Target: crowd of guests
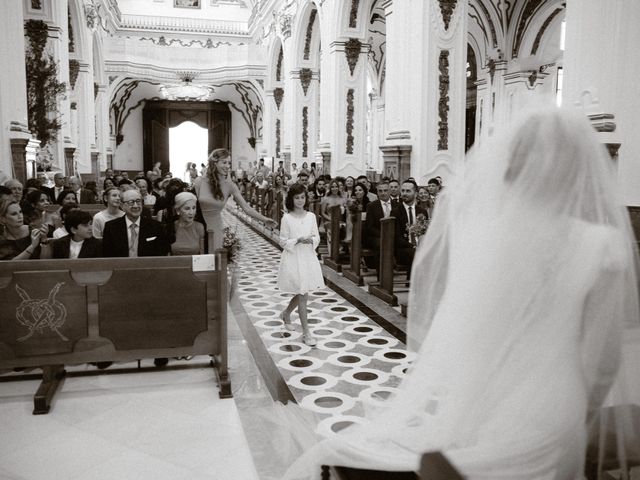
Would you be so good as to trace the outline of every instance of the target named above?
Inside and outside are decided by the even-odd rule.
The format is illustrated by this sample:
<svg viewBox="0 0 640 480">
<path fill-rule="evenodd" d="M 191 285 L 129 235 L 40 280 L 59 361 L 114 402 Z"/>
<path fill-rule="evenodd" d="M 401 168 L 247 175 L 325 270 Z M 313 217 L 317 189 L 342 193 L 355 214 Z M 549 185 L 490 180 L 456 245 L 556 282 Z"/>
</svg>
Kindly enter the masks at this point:
<svg viewBox="0 0 640 480">
<path fill-rule="evenodd" d="M 0 259 L 122 257 L 203 254 L 206 250 L 206 233 L 194 188 L 199 177 L 195 164 L 189 164 L 183 181 L 168 174 L 162 175 L 158 164 L 147 173 L 141 172 L 131 179 L 126 171 L 118 172 L 107 168 L 103 181 L 82 183 L 79 178 L 55 173 L 52 186 L 46 186 L 41 178 L 30 179 L 23 185 L 15 179 L 8 180 L 0 189 Z M 286 208 L 284 198 L 293 184 L 305 186 L 309 211 L 315 214 L 320 232 L 327 242 L 331 241 L 331 208 L 338 206 L 340 210 L 340 231 L 341 249 L 348 254 L 355 214 L 361 214 L 363 247 L 374 252 L 363 260 L 365 268 L 378 269 L 380 243 L 380 220 L 393 215 L 396 219 L 396 229 L 394 253 L 396 264 L 406 266 L 410 270 L 417 239 L 409 228 L 417 222 L 429 219 L 442 184 L 440 177 L 430 179 L 426 186 L 418 186 L 413 178 L 400 181 L 383 177 L 374 184 L 366 175 L 332 178 L 328 175 L 318 173 L 314 164 L 303 163 L 299 169 L 294 162 L 287 170 L 281 161 L 273 171 L 260 160 L 246 170 L 229 170 L 229 179 L 237 185 L 242 195 L 258 212 L 278 222 Z M 101 203 L 104 208 L 97 212 L 82 210 L 80 206 Z"/>
</svg>

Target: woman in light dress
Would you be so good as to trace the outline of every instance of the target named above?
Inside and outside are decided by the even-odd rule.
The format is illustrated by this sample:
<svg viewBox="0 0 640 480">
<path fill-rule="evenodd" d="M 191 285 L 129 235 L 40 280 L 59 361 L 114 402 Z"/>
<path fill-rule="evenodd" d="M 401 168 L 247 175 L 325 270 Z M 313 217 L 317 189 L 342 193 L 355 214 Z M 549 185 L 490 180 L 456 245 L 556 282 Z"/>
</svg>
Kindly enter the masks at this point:
<svg viewBox="0 0 640 480">
<path fill-rule="evenodd" d="M 514 131 L 485 140 L 481 149 L 470 154 L 464 166 L 438 200 L 428 233 L 415 254 L 409 302 L 407 343 L 418 355 L 396 393 L 362 425 L 355 425 L 318 444 L 292 466 L 285 478 L 320 478 L 320 464 L 390 471 L 418 471 L 423 453 L 440 450 L 466 479 L 582 479 L 587 439 L 587 424 L 601 407 L 618 369 L 621 339 L 627 326 L 638 327 L 637 252 L 627 213 L 617 195 L 611 161 L 584 116 L 555 110 L 528 115 Z"/>
<path fill-rule="evenodd" d="M 236 184 L 227 179 L 231 166 L 231 160 L 229 151 L 223 148 L 212 151 L 208 159 L 208 166 L 206 176 L 198 177 L 193 183 L 203 217 L 206 224 L 206 230 L 213 230 L 213 245 L 208 246 L 209 252 L 213 252 L 218 249 L 223 247 L 224 227 L 221 214 L 229 197 L 233 197 L 234 201 L 249 215 L 271 227 L 276 226 L 274 221 L 254 210 L 243 198 Z"/>
<path fill-rule="evenodd" d="M 102 239 L 104 226 L 109 221 L 122 217 L 125 213 L 120 209 L 121 199 L 121 193 L 118 187 L 109 187 L 103 192 L 102 197 L 103 203 L 106 207 L 105 209 L 99 212 L 94 215 L 92 227 L 93 231 L 93 238 Z"/>
<path fill-rule="evenodd" d="M 310 332 L 307 321 L 307 307 L 308 293 L 325 287 L 320 265 L 315 251 L 320 240 L 316 219 L 314 214 L 305 210 L 307 203 L 307 194 L 306 189 L 303 185 L 296 183 L 289 188 L 286 199 L 287 212 L 282 218 L 280 232 L 280 244 L 283 249 L 278 276 L 278 286 L 281 291 L 295 294 L 280 316 L 286 328 L 291 331 L 296 330 L 290 319 L 291 312 L 297 308 L 303 332 L 303 342 L 309 346 L 315 346 L 317 342 Z"/>
</svg>

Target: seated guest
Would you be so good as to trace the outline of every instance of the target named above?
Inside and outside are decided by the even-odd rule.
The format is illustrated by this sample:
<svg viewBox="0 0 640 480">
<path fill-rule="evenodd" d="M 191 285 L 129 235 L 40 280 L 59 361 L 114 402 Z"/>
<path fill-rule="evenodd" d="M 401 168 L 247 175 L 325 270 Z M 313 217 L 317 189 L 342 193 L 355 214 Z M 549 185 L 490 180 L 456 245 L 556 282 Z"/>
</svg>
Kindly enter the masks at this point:
<svg viewBox="0 0 640 480">
<path fill-rule="evenodd" d="M 390 179 L 389 182 L 389 186 L 390 198 L 393 204 L 398 204 L 401 202 L 400 193 L 400 186 L 399 181 L 394 179 Z"/>
<path fill-rule="evenodd" d="M 0 237 L 0 260 L 17 260 L 36 259 L 40 258 L 41 248 L 41 241 L 46 240 L 46 231 L 41 228 L 32 228 L 28 225 L 24 224 L 22 211 L 19 203 L 14 200 L 4 200 L 0 202 L 0 223 L 3 227 Z"/>
<path fill-rule="evenodd" d="M 71 190 L 68 189 L 61 192 L 56 199 L 56 204 L 63 206 L 68 204 L 72 204 L 77 205 L 78 203 L 78 199 L 75 193 Z"/>
<path fill-rule="evenodd" d="M 195 221 L 197 197 L 193 194 L 189 192 L 181 192 L 176 195 L 174 201 L 174 208 L 177 219 L 173 222 L 174 234 L 170 236 L 171 250 L 171 255 L 200 255 L 205 253 L 205 230 L 202 223 Z"/>
<path fill-rule="evenodd" d="M 354 186 L 353 195 L 351 198 L 347 199 L 347 206 L 351 212 L 359 212 L 366 213 L 366 209 L 368 205 L 369 201 L 367 187 L 363 184 L 358 183 Z"/>
<path fill-rule="evenodd" d="M 156 197 L 151 193 L 151 184 L 146 178 L 142 177 L 135 180 L 135 184 L 138 188 L 140 192 L 144 202 L 145 207 L 151 208 L 155 205 L 156 201 Z"/>
<path fill-rule="evenodd" d="M 105 209 L 95 214 L 93 218 L 93 237 L 100 239 L 103 237 L 103 233 L 104 225 L 109 221 L 122 217 L 124 213 L 120 208 L 121 203 L 120 198 L 121 193 L 119 189 L 115 187 L 111 187 L 103 192 L 102 199 L 103 203 L 106 207 Z"/>
<path fill-rule="evenodd" d="M 72 190 L 76 195 L 78 203 L 85 204 L 93 204 L 97 203 L 96 197 L 94 192 L 88 189 L 82 187 L 79 177 L 69 177 L 68 181 L 70 190 Z"/>
<path fill-rule="evenodd" d="M 432 208 L 431 198 L 429 194 L 428 190 L 426 186 L 421 186 L 418 188 L 417 199 L 417 206 L 425 210 L 429 213 L 431 212 Z"/>
<path fill-rule="evenodd" d="M 337 180 L 332 180 L 329 184 L 328 193 L 321 199 L 321 217 L 324 223 L 324 228 L 326 233 L 327 243 L 330 248 L 331 232 L 331 216 L 330 209 L 335 206 L 339 206 L 341 215 L 341 238 L 343 238 L 346 233 L 345 217 L 346 207 L 346 198 L 340 195 L 340 188 Z"/>
<path fill-rule="evenodd" d="M 373 250 L 374 256 L 365 258 L 368 267 L 378 269 L 379 265 L 380 247 L 381 230 L 380 219 L 390 217 L 393 207 L 389 194 L 389 184 L 387 180 L 381 180 L 377 186 L 377 192 L 378 200 L 368 203 L 366 210 L 366 220 L 364 225 L 363 240 L 363 246 Z"/>
<path fill-rule="evenodd" d="M 170 249 L 164 230 L 159 222 L 150 218 L 142 217 L 143 201 L 139 192 L 135 189 L 122 192 L 121 207 L 126 214 L 120 218 L 106 222 L 103 232 L 103 252 L 105 257 L 131 257 L 154 256 L 164 256 L 168 254 Z"/>
<path fill-rule="evenodd" d="M 408 228 L 414 224 L 419 214 L 421 214 L 428 218 L 428 212 L 416 206 L 417 184 L 413 181 L 407 180 L 402 183 L 401 190 L 402 203 L 395 206 L 391 215 L 395 217 L 395 226 L 394 255 L 397 263 L 407 267 L 407 274 L 410 275 L 416 244 L 416 239 L 409 233 Z"/>
<path fill-rule="evenodd" d="M 31 190 L 26 194 L 23 210 L 24 222 L 28 225 L 32 225 L 38 227 L 45 223 L 46 209 L 50 204 L 49 201 L 49 196 L 46 192 L 39 190 Z"/>
<path fill-rule="evenodd" d="M 59 172 L 54 174 L 54 186 L 48 189 L 49 193 L 51 203 L 56 203 L 57 198 L 61 192 L 65 190 L 65 177 L 63 173 Z"/>
<path fill-rule="evenodd" d="M 93 258 L 98 258 L 102 256 L 102 248 L 101 241 L 93 237 L 92 230 L 92 219 L 91 214 L 78 208 L 74 208 L 67 213 L 65 219 L 65 228 L 69 234 L 54 241 L 52 245 L 52 258 L 58 259 Z"/>
<path fill-rule="evenodd" d="M 157 213 L 157 219 L 165 225 L 172 225 L 175 218 L 175 212 L 173 207 L 175 196 L 185 190 L 186 185 L 178 178 L 166 180 L 164 184 L 164 196 L 158 199 L 155 206 Z"/>
<path fill-rule="evenodd" d="M 74 209 L 80 208 L 78 206 L 73 204 L 69 204 L 64 206 L 60 208 L 59 213 L 61 225 L 54 231 L 52 236 L 53 240 L 61 238 L 69 234 L 64 225 L 64 221 L 68 212 Z"/>
<path fill-rule="evenodd" d="M 117 186 L 115 184 L 114 178 L 109 177 L 105 179 L 103 183 L 103 192 L 107 190 L 109 188 Z"/>
</svg>

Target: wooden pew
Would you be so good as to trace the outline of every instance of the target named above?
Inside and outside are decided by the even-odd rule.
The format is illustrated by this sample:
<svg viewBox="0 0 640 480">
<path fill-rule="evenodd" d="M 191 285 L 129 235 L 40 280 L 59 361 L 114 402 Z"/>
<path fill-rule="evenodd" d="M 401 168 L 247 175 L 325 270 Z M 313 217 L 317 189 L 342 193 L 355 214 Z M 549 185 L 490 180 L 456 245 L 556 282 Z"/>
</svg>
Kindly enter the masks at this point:
<svg viewBox="0 0 640 480">
<path fill-rule="evenodd" d="M 369 285 L 369 293 L 374 295 L 393 306 L 397 306 L 397 298 L 394 294 L 394 257 L 395 225 L 395 217 L 390 216 L 386 218 L 381 219 L 380 257 L 379 266 L 379 281 Z"/>
<path fill-rule="evenodd" d="M 95 204 L 79 204 L 78 206 L 81 210 L 89 212 L 92 216 L 106 208 L 102 203 L 99 203 Z"/>
<path fill-rule="evenodd" d="M 356 212 L 350 216 L 352 216 L 353 229 L 352 236 L 350 254 L 350 267 L 343 269 L 343 276 L 360 286 L 364 285 L 363 275 L 361 273 L 361 263 L 363 255 L 373 255 L 372 251 L 367 249 L 363 249 L 362 242 L 362 212 Z"/>
<path fill-rule="evenodd" d="M 340 255 L 340 247 L 341 243 L 340 236 L 340 227 L 341 207 L 338 205 L 329 208 L 331 222 L 330 243 L 329 256 L 324 258 L 324 263 L 330 268 L 338 272 L 340 272 L 342 268 L 342 264 L 344 263 L 344 257 Z"/>
<path fill-rule="evenodd" d="M 322 480 L 464 480 L 464 478 L 447 459 L 446 456 L 439 452 L 428 452 L 423 455 L 421 461 L 421 466 L 419 475 L 414 472 L 396 472 L 356 469 L 344 467 L 331 467 L 324 465 L 321 468 L 321 476 Z"/>
<path fill-rule="evenodd" d="M 203 260 L 216 260 L 215 269 L 194 269 L 192 256 L 8 261 L 0 262 L 0 369 L 39 367 L 43 368 L 43 380 L 34 398 L 34 414 L 48 413 L 51 399 L 64 372 L 64 365 L 111 361 L 121 362 L 149 358 L 162 358 L 195 355 L 213 355 L 222 399 L 232 397 L 227 365 L 227 327 L 226 323 L 227 291 L 226 257 L 220 249 L 214 256 L 198 257 Z"/>
</svg>

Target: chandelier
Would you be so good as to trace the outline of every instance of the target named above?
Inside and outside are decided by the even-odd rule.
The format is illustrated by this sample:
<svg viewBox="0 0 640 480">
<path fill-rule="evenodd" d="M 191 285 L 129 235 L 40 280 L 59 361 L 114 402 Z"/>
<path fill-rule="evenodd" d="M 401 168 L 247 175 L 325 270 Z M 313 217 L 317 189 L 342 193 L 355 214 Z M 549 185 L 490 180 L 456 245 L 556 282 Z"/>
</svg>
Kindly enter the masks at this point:
<svg viewBox="0 0 640 480">
<path fill-rule="evenodd" d="M 160 86 L 160 92 L 165 99 L 177 101 L 208 101 L 213 99 L 214 88 L 209 86 L 193 84 L 193 80 L 197 74 L 193 72 L 179 72 L 181 83 L 179 84 L 164 84 Z"/>
</svg>

